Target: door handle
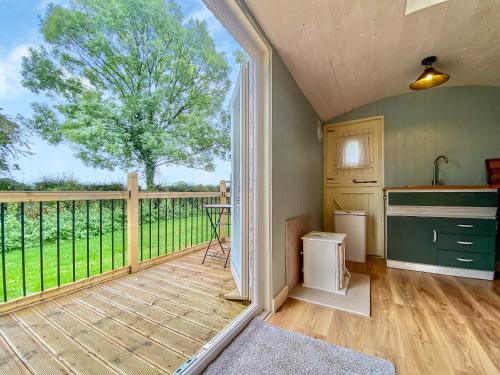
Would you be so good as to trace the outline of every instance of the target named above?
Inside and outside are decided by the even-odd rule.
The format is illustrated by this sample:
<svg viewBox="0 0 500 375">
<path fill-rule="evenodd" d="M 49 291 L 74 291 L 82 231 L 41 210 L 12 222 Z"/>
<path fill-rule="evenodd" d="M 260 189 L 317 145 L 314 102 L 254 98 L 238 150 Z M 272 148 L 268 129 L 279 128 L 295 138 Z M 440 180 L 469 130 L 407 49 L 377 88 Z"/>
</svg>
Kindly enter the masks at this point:
<svg viewBox="0 0 500 375">
<path fill-rule="evenodd" d="M 377 183 L 377 180 L 373 180 L 359 181 L 357 179 L 353 179 L 352 182 L 355 183 Z"/>
<path fill-rule="evenodd" d="M 436 243 L 437 241 L 437 236 L 438 238 L 437 232 L 434 228 L 433 233 L 433 242 Z"/>
<path fill-rule="evenodd" d="M 474 228 L 474 225 L 466 224 L 459 224 L 456 226 L 463 228 Z"/>
<path fill-rule="evenodd" d="M 457 244 L 464 245 L 473 245 L 474 243 L 475 242 L 463 241 L 457 241 Z"/>
<path fill-rule="evenodd" d="M 462 258 L 456 258 L 456 260 L 461 262 L 465 262 L 469 263 L 474 261 L 474 259 Z"/>
</svg>

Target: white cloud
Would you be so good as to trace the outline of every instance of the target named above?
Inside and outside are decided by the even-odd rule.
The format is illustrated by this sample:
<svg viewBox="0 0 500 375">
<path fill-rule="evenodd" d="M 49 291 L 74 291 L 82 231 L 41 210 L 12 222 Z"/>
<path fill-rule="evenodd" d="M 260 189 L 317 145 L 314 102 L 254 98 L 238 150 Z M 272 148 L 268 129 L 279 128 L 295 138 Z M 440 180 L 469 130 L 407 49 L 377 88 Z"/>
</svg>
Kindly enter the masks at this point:
<svg viewBox="0 0 500 375">
<path fill-rule="evenodd" d="M 23 92 L 24 89 L 21 84 L 22 77 L 21 74 L 21 62 L 23 56 L 27 55 L 28 51 L 29 45 L 25 44 L 20 44 L 5 54 L 0 56 L 0 98 L 11 98 L 18 95 Z"/>
</svg>

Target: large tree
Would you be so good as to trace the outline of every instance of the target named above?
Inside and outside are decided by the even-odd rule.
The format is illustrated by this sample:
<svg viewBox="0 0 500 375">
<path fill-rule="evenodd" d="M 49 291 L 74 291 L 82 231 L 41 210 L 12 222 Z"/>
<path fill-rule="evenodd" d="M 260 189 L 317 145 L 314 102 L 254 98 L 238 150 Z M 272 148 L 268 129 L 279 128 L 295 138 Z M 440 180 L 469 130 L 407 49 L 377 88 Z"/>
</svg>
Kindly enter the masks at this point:
<svg viewBox="0 0 500 375">
<path fill-rule="evenodd" d="M 0 113 L 0 175 L 8 174 L 13 169 L 19 169 L 18 165 L 15 163 L 15 159 L 19 156 L 31 154 L 28 141 L 29 133 L 25 127 L 17 121 L 13 120 L 6 115 Z"/>
<path fill-rule="evenodd" d="M 181 165 L 209 170 L 213 169 L 214 157 L 227 157 L 230 143 L 227 115 L 223 110 L 224 98 L 230 87 L 229 68 L 225 55 L 217 52 L 204 22 L 184 19 L 179 6 L 174 1 L 154 0 L 73 0 L 66 6 L 49 5 L 46 14 L 41 19 L 41 32 L 45 41 L 38 49 L 31 49 L 22 64 L 23 84 L 33 92 L 46 94 L 51 102 L 32 103 L 34 114 L 31 122 L 44 138 L 53 143 L 66 142 L 76 149 L 78 156 L 89 165 L 107 169 L 139 167 L 145 171 L 148 190 L 154 186 L 155 172 L 160 165 Z"/>
</svg>

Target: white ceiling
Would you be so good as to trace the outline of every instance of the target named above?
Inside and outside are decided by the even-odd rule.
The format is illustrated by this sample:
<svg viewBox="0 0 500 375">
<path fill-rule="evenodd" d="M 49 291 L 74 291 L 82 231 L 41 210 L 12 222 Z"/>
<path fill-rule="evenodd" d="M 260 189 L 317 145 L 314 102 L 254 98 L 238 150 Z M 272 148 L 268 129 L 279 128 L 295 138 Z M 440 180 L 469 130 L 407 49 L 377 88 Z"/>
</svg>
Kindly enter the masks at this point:
<svg viewBox="0 0 500 375">
<path fill-rule="evenodd" d="M 421 59 L 430 55 L 439 56 L 434 68 L 452 75 L 446 86 L 479 85 L 500 85 L 500 0 L 452 0 L 443 2 L 405 16 L 405 0 L 245 0 L 248 6 L 275 47 L 302 90 L 322 119 L 327 120 L 360 106 L 378 100 L 410 91 L 408 85 L 424 70 L 420 63 Z"/>
</svg>

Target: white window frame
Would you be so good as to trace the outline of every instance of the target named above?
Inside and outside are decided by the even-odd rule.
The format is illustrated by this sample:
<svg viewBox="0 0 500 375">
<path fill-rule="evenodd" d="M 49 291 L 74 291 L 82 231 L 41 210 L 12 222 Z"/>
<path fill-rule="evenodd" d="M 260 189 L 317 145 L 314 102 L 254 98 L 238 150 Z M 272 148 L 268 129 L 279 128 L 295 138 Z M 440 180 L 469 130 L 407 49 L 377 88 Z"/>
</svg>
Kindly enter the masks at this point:
<svg viewBox="0 0 500 375">
<path fill-rule="evenodd" d="M 255 316 L 271 311 L 272 302 L 271 247 L 271 201 L 272 197 L 271 182 L 271 140 L 272 130 L 271 75 L 272 71 L 271 60 L 272 48 L 260 31 L 245 5 L 236 0 L 202 0 L 205 4 L 247 52 L 254 63 L 253 73 L 250 77 L 251 94 L 249 112 L 249 139 L 245 163 L 249 168 L 248 179 L 244 193 L 247 197 L 245 206 L 242 206 L 242 212 L 248 212 L 250 220 L 248 231 L 250 288 L 251 304 L 225 329 L 217 335 L 186 363 L 179 373 L 186 374 L 197 374 L 207 367 Z"/>
</svg>

